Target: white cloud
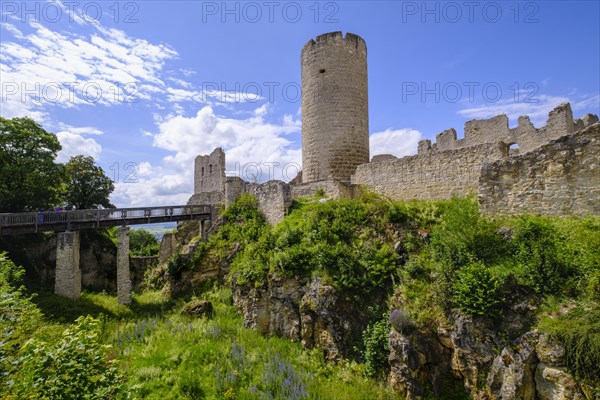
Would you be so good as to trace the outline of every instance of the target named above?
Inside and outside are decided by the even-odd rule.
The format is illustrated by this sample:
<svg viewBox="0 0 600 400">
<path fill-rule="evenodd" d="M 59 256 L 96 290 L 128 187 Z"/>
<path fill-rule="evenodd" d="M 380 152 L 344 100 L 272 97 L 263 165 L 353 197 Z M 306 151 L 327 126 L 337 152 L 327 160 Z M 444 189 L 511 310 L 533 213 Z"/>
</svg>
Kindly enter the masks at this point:
<svg viewBox="0 0 600 400">
<path fill-rule="evenodd" d="M 545 125 L 549 112 L 561 103 L 571 102 L 573 111 L 583 110 L 589 108 L 600 108 L 600 96 L 596 95 L 592 96 L 585 96 L 578 99 L 572 99 L 568 97 L 541 95 L 537 95 L 530 99 L 536 102 L 515 102 L 511 100 L 499 101 L 496 103 L 486 104 L 464 109 L 458 111 L 459 115 L 470 118 L 481 119 L 490 118 L 497 115 L 506 114 L 511 121 L 516 121 L 519 116 L 528 115 L 537 128 Z"/>
<path fill-rule="evenodd" d="M 80 155 L 90 156 L 97 160 L 99 158 L 102 148 L 94 139 L 89 138 L 87 139 L 78 134 L 67 131 L 62 131 L 57 133 L 57 136 L 62 146 L 62 150 L 57 154 L 57 162 L 65 163 L 73 156 Z"/>
<path fill-rule="evenodd" d="M 193 192 L 193 176 L 194 160 L 197 155 L 210 153 L 218 146 L 226 151 L 227 168 L 228 175 L 237 175 L 247 180 L 251 180 L 255 174 L 260 182 L 275 179 L 289 180 L 295 177 L 301 165 L 301 150 L 285 136 L 300 131 L 300 121 L 290 116 L 285 116 L 279 124 L 266 121 L 269 110 L 267 106 L 262 106 L 256 109 L 251 117 L 238 119 L 224 117 L 216 114 L 209 105 L 201 109 L 193 116 L 172 115 L 162 118 L 156 117 L 158 132 L 154 136 L 154 146 L 173 153 L 163 158 L 161 165 L 156 166 L 146 162 L 139 164 L 136 173 L 138 183 L 117 183 L 112 198 L 113 202 L 121 206 L 176 204 L 185 204 Z"/>
<path fill-rule="evenodd" d="M 161 96 L 166 86 L 160 75 L 166 61 L 178 56 L 174 50 L 164 44 L 153 44 L 145 40 L 130 37 L 118 29 L 104 27 L 99 24 L 78 20 L 84 26 L 81 31 L 88 33 L 56 32 L 35 21 L 28 21 L 28 27 L 34 31 L 25 36 L 14 25 L 7 23 L 2 24 L 2 29 L 11 34 L 14 40 L 3 39 L 0 45 L 2 60 L 0 64 L 0 84 L 3 92 L 2 101 L 3 116 L 9 118 L 18 116 L 47 114 L 49 109 L 54 106 L 69 107 L 100 104 L 110 106 L 154 97 L 157 93 Z"/>
<path fill-rule="evenodd" d="M 397 130 L 387 129 L 385 131 L 373 133 L 370 137 L 370 148 L 371 156 L 382 154 L 390 154 L 399 157 L 416 154 L 419 140 L 423 137 L 419 131 L 411 129 L 401 129 Z"/>
</svg>

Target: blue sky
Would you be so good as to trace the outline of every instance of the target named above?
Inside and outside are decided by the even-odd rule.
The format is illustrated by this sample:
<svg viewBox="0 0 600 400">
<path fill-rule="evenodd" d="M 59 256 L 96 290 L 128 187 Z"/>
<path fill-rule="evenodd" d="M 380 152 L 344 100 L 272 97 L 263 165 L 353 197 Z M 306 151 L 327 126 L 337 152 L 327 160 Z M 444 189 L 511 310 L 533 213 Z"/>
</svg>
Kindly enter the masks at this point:
<svg viewBox="0 0 600 400">
<path fill-rule="evenodd" d="M 390 152 L 398 156 L 415 154 L 417 141 L 454 127 L 461 138 L 464 121 L 507 113 L 513 126 L 519 115 L 529 115 L 537 127 L 544 125 L 548 112 L 561 102 L 570 101 L 576 117 L 589 113 L 600 114 L 600 1 L 429 1 L 327 1 L 317 2 L 259 1 L 255 2 L 157 1 L 57 1 L 28 2 L 3 0 L 1 4 L 0 51 L 1 115 L 6 118 L 29 115 L 58 136 L 63 146 L 61 162 L 76 154 L 92 155 L 117 184 L 112 200 L 118 207 L 185 203 L 193 191 L 193 158 L 199 154 L 207 154 L 220 145 L 227 152 L 228 174 L 263 180 L 293 178 L 301 163 L 300 51 L 309 39 L 330 31 L 352 32 L 366 39 L 368 50 L 369 100 L 371 155 Z"/>
</svg>

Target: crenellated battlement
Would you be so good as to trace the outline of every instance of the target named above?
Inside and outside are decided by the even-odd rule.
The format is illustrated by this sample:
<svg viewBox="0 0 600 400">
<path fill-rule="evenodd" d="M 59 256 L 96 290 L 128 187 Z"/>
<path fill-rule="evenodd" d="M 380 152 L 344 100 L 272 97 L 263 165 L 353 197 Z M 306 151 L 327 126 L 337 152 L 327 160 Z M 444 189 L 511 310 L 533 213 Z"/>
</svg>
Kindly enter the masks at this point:
<svg viewBox="0 0 600 400">
<path fill-rule="evenodd" d="M 418 154 L 426 154 L 433 151 L 445 151 L 484 144 L 499 143 L 509 147 L 513 144 L 518 145 L 520 152 L 527 152 L 566 134 L 570 134 L 590 126 L 598 121 L 598 117 L 590 113 L 579 119 L 573 119 L 572 111 L 569 103 L 565 103 L 556 107 L 549 113 L 546 125 L 536 129 L 527 116 L 520 116 L 516 128 L 509 128 L 509 121 L 507 115 L 503 114 L 487 119 L 477 120 L 477 119 L 466 122 L 464 128 L 464 138 L 458 139 L 455 129 L 448 129 L 438 134 L 434 144 L 429 140 L 419 141 Z"/>
<path fill-rule="evenodd" d="M 365 40 L 359 36 L 355 34 L 347 32 L 345 37 L 341 31 L 335 31 L 319 35 L 314 39 L 309 40 L 302 50 L 302 52 L 313 50 L 318 47 L 334 45 L 342 45 L 350 47 L 357 50 L 361 50 L 366 56 L 367 49 Z"/>
</svg>

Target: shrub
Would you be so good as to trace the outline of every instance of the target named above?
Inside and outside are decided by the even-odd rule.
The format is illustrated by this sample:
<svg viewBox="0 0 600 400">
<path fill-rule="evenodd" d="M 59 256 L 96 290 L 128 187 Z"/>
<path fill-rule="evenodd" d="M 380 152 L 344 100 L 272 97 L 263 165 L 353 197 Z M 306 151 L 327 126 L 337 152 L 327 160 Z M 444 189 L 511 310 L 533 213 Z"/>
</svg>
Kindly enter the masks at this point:
<svg viewBox="0 0 600 400">
<path fill-rule="evenodd" d="M 563 240 L 551 223 L 550 219 L 543 217 L 522 217 L 517 222 L 513 232 L 512 243 L 515 247 L 514 258 L 518 265 L 517 277 L 521 283 L 531 288 L 538 293 L 548 293 L 555 292 L 565 282 L 565 278 L 571 273 L 569 265 L 561 254 Z"/>
<path fill-rule="evenodd" d="M 502 293 L 503 279 L 491 272 L 486 266 L 479 262 L 475 262 L 470 265 L 459 270 L 453 285 L 453 299 L 457 306 L 463 311 L 471 315 L 477 315 L 489 317 L 494 317 L 499 315 L 505 300 Z"/>
<path fill-rule="evenodd" d="M 158 254 L 160 249 L 160 245 L 156 237 L 150 232 L 144 229 L 132 229 L 129 234 L 130 242 L 130 254 L 135 257 L 154 256 Z"/>
<path fill-rule="evenodd" d="M 22 367 L 26 374 L 27 379 L 20 382 L 23 392 L 29 394 L 29 398 L 50 399 L 82 398 L 89 399 L 105 399 L 114 396 L 118 390 L 121 378 L 113 360 L 109 359 L 111 346 L 102 344 L 100 337 L 101 331 L 100 321 L 88 316 L 78 318 L 73 325 L 65 330 L 57 342 L 51 343 L 30 339 L 23 348 L 24 357 Z"/>
<path fill-rule="evenodd" d="M 0 253 L 0 372 L 0 387 L 9 386 L 14 383 L 21 364 L 18 354 L 20 348 L 27 338 L 41 323 L 41 314 L 39 310 L 24 293 L 24 289 L 21 285 L 24 269 L 14 264 L 11 260 L 7 258 L 6 253 Z"/>
<path fill-rule="evenodd" d="M 489 263 L 495 262 L 506 253 L 508 244 L 501 235 L 497 233 L 497 225 L 487 218 L 480 216 L 477 201 L 475 197 L 459 198 L 454 197 L 447 205 L 440 223 L 433 228 L 431 243 L 435 259 L 446 264 L 452 271 L 477 260 Z"/>
<path fill-rule="evenodd" d="M 176 253 L 169 258 L 167 265 L 167 270 L 170 276 L 176 279 L 179 279 L 182 271 L 190 269 L 191 263 L 188 256 L 181 253 Z"/>
<path fill-rule="evenodd" d="M 365 371 L 368 376 L 381 378 L 386 375 L 389 370 L 388 358 L 389 354 L 388 338 L 390 331 L 390 324 L 387 317 L 369 325 L 363 333 L 363 341 L 364 349 L 363 356 L 365 364 Z"/>
</svg>

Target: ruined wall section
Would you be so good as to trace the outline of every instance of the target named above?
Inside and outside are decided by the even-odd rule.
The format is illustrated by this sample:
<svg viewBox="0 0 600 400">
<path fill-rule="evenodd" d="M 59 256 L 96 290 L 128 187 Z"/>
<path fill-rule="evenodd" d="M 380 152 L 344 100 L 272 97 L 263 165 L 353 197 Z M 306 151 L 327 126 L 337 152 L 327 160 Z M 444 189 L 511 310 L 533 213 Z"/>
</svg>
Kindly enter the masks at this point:
<svg viewBox="0 0 600 400">
<path fill-rule="evenodd" d="M 194 193 L 206 193 L 215 191 L 224 192 L 226 179 L 225 172 L 225 153 L 221 148 L 217 148 L 209 155 L 203 155 L 197 156 L 195 160 L 194 179 Z"/>
<path fill-rule="evenodd" d="M 351 183 L 365 186 L 376 193 L 389 197 L 395 200 L 426 199 L 447 199 L 453 195 L 464 196 L 478 189 L 480 171 L 482 163 L 498 160 L 503 156 L 502 148 L 496 143 L 477 145 L 465 148 L 443 151 L 430 152 L 420 155 L 404 157 L 399 159 L 359 165 Z"/>
<path fill-rule="evenodd" d="M 368 93 L 367 70 L 367 50 L 365 41 L 357 35 L 349 33 L 344 37 L 341 32 L 333 32 L 318 36 L 305 45 L 301 53 L 302 93 L 302 144 L 303 182 L 308 183 L 332 178 L 347 182 L 359 164 L 369 163 Z"/>
<path fill-rule="evenodd" d="M 574 121 L 570 104 L 566 103 L 558 106 L 549 113 L 546 125 L 536 129 L 527 116 L 520 116 L 516 128 L 509 128 L 509 121 L 507 115 L 499 115 L 489 119 L 479 120 L 472 120 L 465 123 L 464 130 L 464 138 L 457 140 L 457 133 L 453 128 L 436 135 L 435 144 L 428 140 L 419 141 L 418 154 L 425 154 L 430 152 L 451 150 L 489 143 L 504 143 L 506 156 L 511 144 L 517 144 L 521 154 L 531 151 L 552 140 L 585 128 L 598 121 L 598 116 L 589 114 Z"/>
<path fill-rule="evenodd" d="M 483 166 L 479 184 L 479 202 L 481 212 L 491 215 L 529 213 L 549 215 L 600 215 L 600 122 L 572 135 L 561 137 L 529 153 L 500 160 Z"/>
<path fill-rule="evenodd" d="M 292 198 L 307 197 L 315 196 L 318 191 L 322 189 L 326 197 L 335 199 L 348 198 L 353 198 L 358 189 L 349 183 L 333 179 L 295 185 L 291 187 Z"/>
</svg>

